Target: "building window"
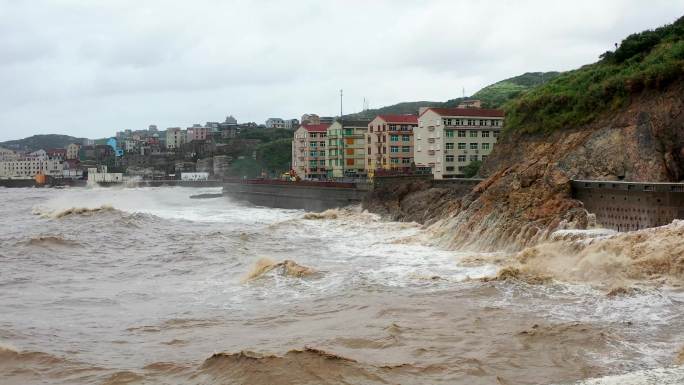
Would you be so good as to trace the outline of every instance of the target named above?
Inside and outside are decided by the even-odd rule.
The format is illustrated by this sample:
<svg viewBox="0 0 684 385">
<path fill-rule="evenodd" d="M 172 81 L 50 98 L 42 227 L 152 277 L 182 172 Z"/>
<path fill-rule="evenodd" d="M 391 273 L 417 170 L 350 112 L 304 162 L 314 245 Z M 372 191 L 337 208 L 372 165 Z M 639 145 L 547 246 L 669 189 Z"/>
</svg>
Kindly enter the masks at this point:
<svg viewBox="0 0 684 385">
<path fill-rule="evenodd" d="M 410 146 L 402 146 L 402 152 L 410 152 Z"/>
<path fill-rule="evenodd" d="M 482 131 L 482 135 L 483 139 L 485 137 L 490 137 L 490 132 L 488 131 Z"/>
<path fill-rule="evenodd" d="M 320 152 L 319 150 L 319 156 L 325 156 L 325 151 L 321 150 Z"/>
<path fill-rule="evenodd" d="M 474 125 L 474 121 L 472 119 L 468 119 L 467 125 L 469 126 L 473 126 Z"/>
<path fill-rule="evenodd" d="M 455 158 L 454 157 L 453 155 L 446 155 L 446 162 L 453 162 Z"/>
<path fill-rule="evenodd" d="M 499 131 L 493 131 L 493 136 L 494 138 L 498 138 L 499 134 Z"/>
<path fill-rule="evenodd" d="M 367 154 L 370 155 L 371 155 L 371 147 L 368 147 L 367 150 Z"/>
<path fill-rule="evenodd" d="M 477 150 L 478 148 L 478 143 L 470 143 L 470 149 L 473 150 Z"/>
<path fill-rule="evenodd" d="M 464 130 L 459 130 L 458 133 L 458 137 L 466 137 L 466 131 Z"/>
<path fill-rule="evenodd" d="M 391 164 L 399 164 L 399 158 L 391 158 L 390 160 Z"/>
<path fill-rule="evenodd" d="M 478 156 L 476 155 L 470 155 L 470 161 L 473 162 L 478 160 Z"/>
<path fill-rule="evenodd" d="M 397 142 L 395 141 L 399 141 L 399 136 L 396 134 L 392 134 L 390 137 L 390 141 Z"/>
<path fill-rule="evenodd" d="M 453 150 L 454 148 L 454 143 L 446 143 L 445 146 L 446 149 L 449 150 Z"/>
<path fill-rule="evenodd" d="M 454 136 L 454 131 L 452 130 L 446 130 L 445 133 L 445 137 L 449 138 L 453 138 Z"/>
<path fill-rule="evenodd" d="M 402 158 L 402 164 L 410 164 L 411 162 L 411 158 Z"/>
<path fill-rule="evenodd" d="M 458 155 L 458 162 L 465 162 L 466 160 L 466 156 L 464 155 Z"/>
<path fill-rule="evenodd" d="M 347 136 L 353 135 L 353 130 L 351 128 L 347 128 L 344 130 L 344 134 Z"/>
<path fill-rule="evenodd" d="M 349 166 L 353 166 L 354 164 L 354 159 L 346 159 L 346 165 Z"/>
<path fill-rule="evenodd" d="M 315 151 L 311 151 L 310 154 L 311 157 L 315 157 L 317 156 L 317 152 Z"/>
<path fill-rule="evenodd" d="M 397 146 L 391 146 L 390 148 L 390 152 L 393 153 L 398 153 L 399 151 L 399 147 Z"/>
<path fill-rule="evenodd" d="M 485 150 L 489 150 L 490 148 L 490 143 L 482 143 L 482 149 Z"/>
<path fill-rule="evenodd" d="M 458 149 L 461 150 L 465 150 L 466 148 L 466 143 L 458 143 Z"/>
<path fill-rule="evenodd" d="M 454 166 L 447 166 L 446 169 L 446 171 L 450 171 L 453 172 L 454 170 Z"/>
<path fill-rule="evenodd" d="M 346 155 L 354 155 L 354 149 L 349 148 L 344 151 L 346 151 Z"/>
<path fill-rule="evenodd" d="M 477 131 L 473 130 L 474 131 L 470 131 L 470 137 L 477 137 L 478 135 L 477 136 Z"/>
<path fill-rule="evenodd" d="M 408 135 L 404 134 L 403 136 L 402 134 L 402 141 L 406 142 L 410 141 L 410 135 Z"/>
<path fill-rule="evenodd" d="M 316 133 L 309 133 L 309 137 L 311 138 L 315 138 L 316 137 Z"/>
<path fill-rule="evenodd" d="M 310 142 L 310 147 L 317 147 L 317 142 Z"/>
<path fill-rule="evenodd" d="M 346 138 L 346 144 L 351 145 L 355 144 L 354 143 L 354 139 L 352 138 Z"/>
</svg>

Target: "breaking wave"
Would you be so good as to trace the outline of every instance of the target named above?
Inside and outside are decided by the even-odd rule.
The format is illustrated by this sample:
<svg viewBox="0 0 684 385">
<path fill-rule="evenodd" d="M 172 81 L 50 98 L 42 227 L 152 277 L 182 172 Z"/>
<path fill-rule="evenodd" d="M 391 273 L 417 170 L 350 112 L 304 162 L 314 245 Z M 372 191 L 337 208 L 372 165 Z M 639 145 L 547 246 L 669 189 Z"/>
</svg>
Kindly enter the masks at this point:
<svg viewBox="0 0 684 385">
<path fill-rule="evenodd" d="M 92 208 L 84 207 L 73 207 L 61 210 L 49 211 L 45 212 L 39 209 L 34 209 L 33 213 L 36 215 L 39 215 L 44 218 L 55 219 L 59 219 L 70 216 L 90 216 L 95 215 L 99 213 L 103 213 L 120 212 L 111 205 L 101 205 L 101 206 Z"/>
<path fill-rule="evenodd" d="M 629 281 L 643 281 L 681 283 L 684 279 L 684 220 L 676 220 L 669 225 L 625 233 L 610 234 L 602 233 L 595 237 L 564 234 L 560 236 L 552 237 L 555 241 L 540 244 L 523 250 L 515 256 L 516 263 L 507 274 L 521 276 L 527 275 L 552 277 L 563 281 L 586 282 L 614 287 L 629 286 Z"/>
<path fill-rule="evenodd" d="M 290 260 L 285 260 L 281 262 L 276 262 L 268 258 L 262 258 L 257 261 L 252 269 L 243 280 L 243 282 L 251 281 L 260 277 L 273 270 L 278 271 L 281 275 L 300 278 L 310 276 L 316 274 L 317 271 L 309 267 L 303 266 L 298 264 L 294 261 Z"/>
</svg>

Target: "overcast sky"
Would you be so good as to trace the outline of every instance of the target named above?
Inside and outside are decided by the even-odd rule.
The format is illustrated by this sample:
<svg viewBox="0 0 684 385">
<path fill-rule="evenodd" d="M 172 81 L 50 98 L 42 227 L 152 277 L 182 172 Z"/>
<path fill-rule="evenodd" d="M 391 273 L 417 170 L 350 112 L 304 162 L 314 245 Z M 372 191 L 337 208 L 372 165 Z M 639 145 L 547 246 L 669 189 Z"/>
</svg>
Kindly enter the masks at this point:
<svg viewBox="0 0 684 385">
<path fill-rule="evenodd" d="M 182 1 L 160 0 L 0 0 L 0 140 L 16 139 L 39 133 L 56 133 L 95 138 L 114 135 L 117 130 L 143 128 L 156 123 L 160 129 L 223 120 L 230 113 L 241 122 L 254 121 L 261 123 L 268 117 L 298 118 L 304 113 L 339 114 L 339 88 L 344 88 L 345 113 L 360 111 L 365 96 L 373 107 L 415 100 L 441 101 L 461 96 L 463 87 L 468 95 L 493 82 L 529 71 L 569 70 L 592 61 L 628 34 L 672 22 L 684 13 L 684 0 L 463 1 L 373 0 L 291 0 L 204 0 Z"/>
</svg>

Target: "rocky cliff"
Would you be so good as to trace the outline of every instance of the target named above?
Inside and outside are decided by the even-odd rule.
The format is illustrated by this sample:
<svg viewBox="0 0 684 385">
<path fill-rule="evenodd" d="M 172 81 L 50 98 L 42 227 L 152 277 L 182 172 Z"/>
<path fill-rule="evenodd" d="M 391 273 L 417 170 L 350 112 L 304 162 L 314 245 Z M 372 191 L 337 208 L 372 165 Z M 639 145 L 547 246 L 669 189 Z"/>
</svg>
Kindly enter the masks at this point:
<svg viewBox="0 0 684 385">
<path fill-rule="evenodd" d="M 480 171 L 485 180 L 463 197 L 447 189 L 431 188 L 429 184 L 415 182 L 375 192 L 365 205 L 369 210 L 389 215 L 390 219 L 414 221 L 429 224 L 431 229 L 446 247 L 485 250 L 519 250 L 545 239 L 554 230 L 566 228 L 585 228 L 593 223 L 591 217 L 582 207 L 581 202 L 572 199 L 570 183 L 571 179 L 595 179 L 641 181 L 680 181 L 684 179 L 684 82 L 676 82 L 662 92 L 646 92 L 634 98 L 628 106 L 616 112 L 608 113 L 590 124 L 578 128 L 555 131 L 551 134 L 510 132 L 504 136 Z"/>
</svg>

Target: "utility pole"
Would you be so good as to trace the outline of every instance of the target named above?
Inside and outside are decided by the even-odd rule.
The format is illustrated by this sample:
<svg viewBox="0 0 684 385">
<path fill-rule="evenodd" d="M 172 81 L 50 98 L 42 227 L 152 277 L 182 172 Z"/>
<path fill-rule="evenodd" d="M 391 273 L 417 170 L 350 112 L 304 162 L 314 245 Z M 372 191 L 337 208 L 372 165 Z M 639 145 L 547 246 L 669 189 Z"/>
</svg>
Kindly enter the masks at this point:
<svg viewBox="0 0 684 385">
<path fill-rule="evenodd" d="M 342 178 L 346 177 L 345 176 L 345 151 L 344 146 L 345 140 L 344 135 L 343 112 L 343 89 L 340 89 L 340 127 L 341 147 L 340 145 L 341 151 L 341 160 Z"/>
</svg>

